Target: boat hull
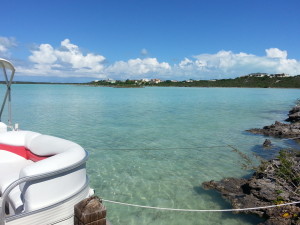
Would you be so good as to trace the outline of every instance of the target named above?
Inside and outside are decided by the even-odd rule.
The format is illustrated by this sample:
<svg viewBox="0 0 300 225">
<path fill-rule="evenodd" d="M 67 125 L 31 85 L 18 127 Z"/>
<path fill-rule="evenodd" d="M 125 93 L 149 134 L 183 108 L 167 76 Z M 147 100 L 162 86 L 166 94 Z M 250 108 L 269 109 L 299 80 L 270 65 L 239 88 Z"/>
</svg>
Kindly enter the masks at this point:
<svg viewBox="0 0 300 225">
<path fill-rule="evenodd" d="M 38 210 L 27 213 L 22 213 L 18 215 L 7 217 L 6 222 L 7 225 L 22 225 L 26 224 L 37 225 L 48 225 L 52 224 L 63 225 L 74 225 L 74 207 L 77 203 L 93 194 L 93 190 L 89 188 L 88 181 L 83 188 L 79 192 L 67 199 L 63 201 L 48 207 Z"/>
</svg>

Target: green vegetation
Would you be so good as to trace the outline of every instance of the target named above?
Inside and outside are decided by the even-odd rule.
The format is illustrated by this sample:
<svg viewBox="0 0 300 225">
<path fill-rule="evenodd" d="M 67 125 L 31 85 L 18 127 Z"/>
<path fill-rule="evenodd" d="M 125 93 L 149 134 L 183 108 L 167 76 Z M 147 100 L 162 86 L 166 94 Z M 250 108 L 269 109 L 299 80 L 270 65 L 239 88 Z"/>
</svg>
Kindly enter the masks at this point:
<svg viewBox="0 0 300 225">
<path fill-rule="evenodd" d="M 240 151 L 232 146 L 228 146 L 231 147 L 233 152 L 237 153 L 240 157 L 242 161 L 240 161 L 242 169 L 255 171 L 255 177 L 266 177 L 271 178 L 283 187 L 286 191 L 291 192 L 298 196 L 300 195 L 300 167 L 298 161 L 300 157 L 300 153 L 298 150 L 290 149 L 281 149 L 278 156 L 274 160 L 267 161 L 254 154 L 253 153 L 254 158 L 252 158 L 248 155 Z M 274 190 L 276 194 L 280 195 L 284 191 L 280 189 L 278 190 Z M 282 201 L 282 199 L 277 199 L 278 201 Z"/>
<path fill-rule="evenodd" d="M 128 79 L 125 81 L 118 81 L 102 80 L 95 82 L 91 82 L 90 84 L 97 86 L 109 86 L 119 88 L 139 88 L 144 86 L 139 82 L 134 81 L 136 80 L 128 80 Z"/>
<path fill-rule="evenodd" d="M 298 191 L 298 189 L 300 182 L 300 173 L 298 163 L 295 159 L 295 157 L 299 157 L 299 152 L 298 152 L 294 150 L 281 150 L 279 153 L 278 159 L 280 163 L 279 164 L 275 169 L 276 173 L 277 176 L 280 177 L 293 186 L 296 187 L 296 191 Z"/>
<path fill-rule="evenodd" d="M 169 80 L 161 81 L 158 79 L 154 79 L 146 81 L 144 80 L 130 80 L 128 79 L 124 81 L 118 80 L 117 81 L 111 80 L 100 80 L 94 81 L 87 83 L 69 83 L 47 82 L 34 82 L 14 81 L 13 84 L 66 84 L 83 85 L 104 86 L 120 88 L 137 88 L 150 86 L 167 87 L 220 87 L 259 88 L 300 88 L 300 75 L 294 76 L 279 76 L 265 75 L 261 76 L 249 75 L 231 79 L 209 80 L 191 80 L 179 81 Z M 300 105 L 300 98 L 298 102 Z M 2 80 L 0 83 L 4 83 Z"/>
<path fill-rule="evenodd" d="M 274 78 L 266 76 L 264 77 L 253 77 L 249 76 L 245 77 L 240 77 L 233 79 L 224 79 L 212 81 L 206 80 L 199 81 L 185 82 L 170 83 L 166 81 L 166 82 L 159 83 L 158 86 L 166 86 L 170 85 L 174 86 L 197 87 L 247 87 L 270 88 L 300 88 L 300 74 L 299 76 L 293 77 L 282 77 Z"/>
<path fill-rule="evenodd" d="M 240 158 L 240 160 L 241 168 L 244 170 L 252 170 L 257 172 L 255 173 L 260 173 L 264 172 L 267 166 L 268 162 L 259 156 L 255 154 L 252 154 L 251 156 L 247 154 L 242 152 L 233 146 L 229 145 L 228 145 L 232 150 L 232 152 L 234 152 L 238 154 Z"/>
<path fill-rule="evenodd" d="M 123 87 L 129 86 L 132 87 L 155 86 L 166 87 L 235 87 L 266 88 L 300 88 L 300 75 L 296 76 L 286 77 L 265 76 L 259 77 L 249 75 L 249 76 L 238 77 L 233 79 L 208 80 L 200 80 L 174 81 L 169 80 L 163 81 L 157 83 L 149 81 L 147 82 L 140 80 L 113 81 L 113 82 L 109 80 L 107 81 L 104 80 L 91 82 L 89 84 L 97 86 Z"/>
</svg>

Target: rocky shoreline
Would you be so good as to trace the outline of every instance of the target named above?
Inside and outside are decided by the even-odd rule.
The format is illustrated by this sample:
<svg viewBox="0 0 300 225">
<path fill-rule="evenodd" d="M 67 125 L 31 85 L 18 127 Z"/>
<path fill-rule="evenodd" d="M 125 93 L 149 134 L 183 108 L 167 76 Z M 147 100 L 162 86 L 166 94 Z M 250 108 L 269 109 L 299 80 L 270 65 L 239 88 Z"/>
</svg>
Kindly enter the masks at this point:
<svg viewBox="0 0 300 225">
<path fill-rule="evenodd" d="M 247 131 L 252 133 L 255 134 L 259 134 L 267 136 L 271 136 L 281 138 L 300 138 L 300 105 L 297 105 L 290 110 L 287 118 L 286 121 L 291 123 L 282 123 L 277 121 L 273 124 L 269 126 L 266 126 L 262 128 L 255 128 L 247 130 Z"/>
<path fill-rule="evenodd" d="M 223 198 L 227 199 L 232 205 L 233 209 L 249 208 L 276 205 L 292 202 L 300 202 L 300 152 L 293 150 L 281 150 L 277 158 L 267 161 L 263 160 L 259 166 L 254 168 L 255 172 L 250 179 L 226 178 L 220 181 L 210 181 L 202 183 L 203 189 L 214 189 L 221 193 Z M 263 225 L 300 225 L 300 203 L 297 204 L 264 209 L 244 211 L 239 213 L 253 214 L 266 219 Z M 285 123 L 276 122 L 270 126 L 266 126 L 261 129 L 253 129 L 247 130 L 252 133 L 281 138 L 300 138 L 300 105 L 293 108 L 289 113 L 289 117 L 286 121 L 290 122 L 289 124 Z"/>
</svg>

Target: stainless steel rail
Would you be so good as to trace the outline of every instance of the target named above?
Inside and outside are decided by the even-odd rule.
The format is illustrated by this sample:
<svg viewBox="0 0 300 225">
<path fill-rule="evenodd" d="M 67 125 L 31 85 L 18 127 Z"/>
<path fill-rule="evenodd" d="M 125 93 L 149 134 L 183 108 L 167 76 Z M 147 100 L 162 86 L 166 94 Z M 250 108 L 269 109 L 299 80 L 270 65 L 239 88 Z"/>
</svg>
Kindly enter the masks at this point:
<svg viewBox="0 0 300 225">
<path fill-rule="evenodd" d="M 86 154 L 84 158 L 78 162 L 71 165 L 67 167 L 54 171 L 33 176 L 29 176 L 21 178 L 15 181 L 8 186 L 3 193 L 3 194 L 0 199 L 1 206 L 0 207 L 0 225 L 5 225 L 6 218 L 5 213 L 5 205 L 8 198 L 9 193 L 17 186 L 22 183 L 30 181 L 32 181 L 45 178 L 49 178 L 53 176 L 57 175 L 70 171 L 79 167 L 83 164 L 88 160 L 89 154 L 87 151 Z"/>
<path fill-rule="evenodd" d="M 8 97 L 8 126 L 12 127 L 12 121 L 11 102 L 11 86 L 14 76 L 15 72 L 15 68 L 14 67 L 10 62 L 3 59 L 0 59 L 0 67 L 2 68 L 6 84 L 7 88 L 5 96 L 3 100 L 2 106 L 0 112 L 0 121 L 2 121 L 2 114 Z M 11 70 L 11 74 L 9 78 L 8 79 L 8 75 L 6 69 L 10 69 Z"/>
</svg>

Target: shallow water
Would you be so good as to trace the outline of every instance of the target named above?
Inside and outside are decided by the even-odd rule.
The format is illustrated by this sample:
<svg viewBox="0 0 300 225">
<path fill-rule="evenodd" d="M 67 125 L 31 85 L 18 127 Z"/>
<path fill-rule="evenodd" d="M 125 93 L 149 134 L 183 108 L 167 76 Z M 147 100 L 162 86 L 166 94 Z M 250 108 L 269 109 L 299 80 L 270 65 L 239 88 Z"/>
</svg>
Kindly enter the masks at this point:
<svg viewBox="0 0 300 225">
<path fill-rule="evenodd" d="M 213 191 L 206 191 L 201 188 L 201 182 L 221 179 L 228 176 L 241 177 L 249 175 L 250 171 L 243 171 L 240 166 L 241 159 L 228 145 L 234 146 L 241 151 L 251 156 L 252 152 L 268 157 L 274 154 L 260 148 L 266 137 L 249 134 L 243 130 L 272 124 L 275 120 L 282 121 L 286 118 L 286 114 L 300 95 L 300 89 L 252 89 L 230 88 L 163 88 L 153 87 L 149 88 L 127 89 L 66 85 L 13 85 L 13 121 L 20 123 L 20 128 L 57 136 L 72 140 L 83 146 L 91 154 L 87 165 L 92 187 L 101 198 L 136 204 L 163 207 L 191 209 L 217 209 L 230 208 L 229 204 L 221 198 L 219 194 Z M 108 216 L 113 225 L 120 224 L 152 224 L 163 225 L 172 224 L 176 225 L 189 224 L 257 224 L 260 220 L 254 216 L 236 215 L 229 213 L 170 212 L 135 208 L 105 203 L 108 210 Z M 271 138 L 274 145 L 280 147 L 295 146 L 294 142 Z"/>
</svg>

